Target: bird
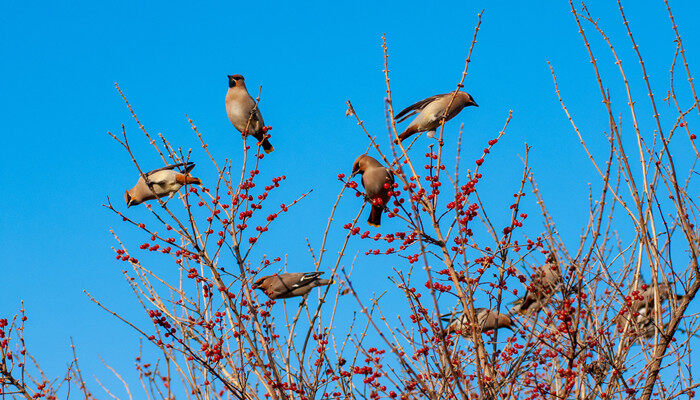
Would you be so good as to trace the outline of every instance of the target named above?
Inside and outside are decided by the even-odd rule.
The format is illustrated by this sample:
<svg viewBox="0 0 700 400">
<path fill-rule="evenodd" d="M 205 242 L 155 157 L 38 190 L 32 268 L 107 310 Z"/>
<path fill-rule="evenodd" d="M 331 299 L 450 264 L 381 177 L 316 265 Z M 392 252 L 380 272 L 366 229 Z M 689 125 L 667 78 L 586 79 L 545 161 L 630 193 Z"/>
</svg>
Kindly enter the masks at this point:
<svg viewBox="0 0 700 400">
<path fill-rule="evenodd" d="M 613 321 L 617 326 L 617 331 L 621 333 L 625 332 L 625 336 L 635 339 L 639 338 L 644 339 L 649 339 L 654 337 L 657 325 L 655 322 L 655 317 L 652 309 L 650 309 L 643 307 L 631 315 L 631 317 L 623 314 L 618 314 Z M 669 323 L 661 321 L 662 322 L 659 327 L 659 331 L 664 333 Z"/>
<path fill-rule="evenodd" d="M 416 133 L 428 131 L 427 136 L 433 139 L 436 129 L 438 128 L 443 117 L 448 121 L 454 117 L 464 108 L 468 106 L 478 106 L 471 95 L 462 91 L 457 91 L 444 94 L 435 95 L 415 103 L 398 113 L 395 117 L 398 124 L 413 115 L 419 114 L 398 137 L 402 141 Z M 397 139 L 394 143 L 398 143 Z"/>
<path fill-rule="evenodd" d="M 362 176 L 362 183 L 367 197 L 371 203 L 371 210 L 367 222 L 370 226 L 379 227 L 381 224 L 381 217 L 385 206 L 387 206 L 391 197 L 389 193 L 394 182 L 393 176 L 390 170 L 386 168 L 371 156 L 365 155 L 361 155 L 354 161 L 351 178 L 359 172 Z"/>
<path fill-rule="evenodd" d="M 654 285 L 647 285 L 642 278 L 640 278 L 635 288 L 625 299 L 629 310 L 633 312 L 645 310 L 652 314 L 656 303 Z M 671 286 L 667 283 L 660 283 L 658 286 L 658 294 L 660 303 L 662 303 L 671 296 Z M 683 296 L 675 295 L 678 300 Z"/>
<path fill-rule="evenodd" d="M 305 296 L 314 288 L 320 286 L 333 284 L 335 280 L 323 279 L 318 278 L 325 272 L 299 272 L 295 273 L 287 273 L 270 275 L 259 278 L 251 287 L 253 289 L 261 289 L 271 299 L 282 299 L 300 296 Z"/>
<path fill-rule="evenodd" d="M 234 75 L 228 75 L 228 89 L 225 100 L 227 114 L 230 121 L 239 132 L 244 136 L 251 135 L 261 143 L 264 151 L 267 153 L 273 152 L 274 148 L 265 136 L 267 129 L 264 124 L 263 118 L 254 98 L 248 92 L 245 84 L 245 80 L 242 75 L 236 74 Z"/>
<path fill-rule="evenodd" d="M 670 321 L 661 321 L 660 325 L 655 324 L 654 315 L 645 315 L 640 313 L 637 317 L 635 322 L 630 324 L 626 336 L 636 339 L 638 338 L 645 339 L 650 339 L 654 337 L 657 331 L 657 327 L 660 334 L 665 336 L 669 325 L 670 325 Z M 688 334 L 686 330 L 677 327 L 673 333 L 678 332 Z M 690 334 L 688 336 L 700 337 L 698 334 Z"/>
<path fill-rule="evenodd" d="M 143 176 L 140 176 L 135 186 L 131 189 L 125 192 L 125 197 L 127 208 L 131 206 L 140 204 L 146 201 L 167 196 L 171 199 L 181 187 L 187 184 L 194 184 L 201 185 L 201 179 L 188 175 L 196 165 L 191 162 L 185 162 L 171 165 L 156 169 L 146 173 L 148 183 L 144 180 Z M 175 168 L 184 167 L 184 172 L 176 171 Z"/>
<path fill-rule="evenodd" d="M 618 332 L 622 332 L 629 321 L 630 326 L 642 327 L 634 330 L 644 333 L 639 336 L 647 336 L 649 331 L 653 332 L 654 327 L 653 322 L 657 305 L 655 295 L 654 285 L 649 285 L 645 283 L 643 278 L 640 277 L 638 283 L 625 298 L 625 306 L 617 316 L 612 320 L 617 326 Z M 671 293 L 671 285 L 667 283 L 661 283 L 657 285 L 658 287 L 658 295 L 659 305 L 661 305 L 673 295 L 679 302 L 684 296 Z"/>
<path fill-rule="evenodd" d="M 595 382 L 599 384 L 604 381 L 607 375 L 607 371 L 611 368 L 609 362 L 603 359 L 591 361 L 588 365 L 584 366 L 584 371 L 591 375 L 595 381 Z"/>
<path fill-rule="evenodd" d="M 518 313 L 524 315 L 530 315 L 538 312 L 548 304 L 558 287 L 562 281 L 561 269 L 554 253 L 551 251 L 544 265 L 534 271 L 531 277 L 531 281 L 527 288 L 525 295 L 513 303 L 517 306 L 513 308 L 512 313 Z"/>
<path fill-rule="evenodd" d="M 646 318 L 638 325 L 636 329 L 631 329 L 632 333 L 632 336 L 648 339 L 653 338 L 657 330 L 657 325 L 654 322 L 653 318 Z M 664 323 L 658 329 L 661 333 L 665 333 L 668 323 Z"/>
<path fill-rule="evenodd" d="M 513 329 L 513 322 L 509 315 L 484 308 L 475 308 L 474 310 L 478 325 L 482 333 L 485 332 L 502 328 Z M 469 317 L 467 313 L 463 311 L 458 317 L 456 313 L 441 315 L 441 320 L 450 324 L 445 330 L 445 334 L 461 331 L 461 335 L 467 338 L 471 336 L 471 332 L 469 328 Z"/>
</svg>

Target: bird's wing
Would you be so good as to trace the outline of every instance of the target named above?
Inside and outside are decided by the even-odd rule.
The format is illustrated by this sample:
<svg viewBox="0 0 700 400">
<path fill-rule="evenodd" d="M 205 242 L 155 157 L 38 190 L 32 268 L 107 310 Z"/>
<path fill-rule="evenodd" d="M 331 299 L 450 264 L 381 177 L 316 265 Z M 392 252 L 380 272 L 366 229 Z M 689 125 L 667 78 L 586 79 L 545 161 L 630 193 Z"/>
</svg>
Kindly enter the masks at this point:
<svg viewBox="0 0 700 400">
<path fill-rule="evenodd" d="M 262 126 L 264 126 L 264 123 L 262 115 L 259 108 L 256 107 L 255 110 L 253 117 L 254 122 L 255 121 L 258 121 L 260 124 L 262 129 Z"/>
<path fill-rule="evenodd" d="M 525 295 L 511 302 L 510 304 L 517 306 L 523 304 L 525 300 L 528 296 L 528 292 L 526 289 Z"/>
<path fill-rule="evenodd" d="M 195 167 L 195 163 L 191 162 L 187 162 L 189 163 L 186 163 L 184 172 L 185 174 L 189 174 L 194 167 Z"/>
<path fill-rule="evenodd" d="M 433 101 L 445 94 L 438 94 L 440 95 L 435 95 L 419 101 L 404 109 L 395 116 L 396 122 L 401 122 L 418 112 L 422 110 L 426 106 Z"/>
<path fill-rule="evenodd" d="M 172 170 L 176 168 L 183 167 L 184 165 L 184 173 L 188 173 L 195 167 L 195 163 L 191 162 L 186 162 L 184 163 L 179 163 L 159 168 L 148 172 L 146 175 L 149 176 L 157 172 L 165 170 Z"/>
<path fill-rule="evenodd" d="M 464 312 L 459 310 L 455 310 L 450 313 L 440 315 L 440 319 L 445 322 L 450 322 L 450 323 L 459 319 L 464 315 Z"/>
<path fill-rule="evenodd" d="M 161 171 L 156 171 L 147 175 L 148 179 L 148 183 L 151 185 L 162 185 L 170 183 L 175 179 L 173 173 L 169 172 L 171 170 L 159 170 Z"/>
<path fill-rule="evenodd" d="M 453 314 L 443 314 L 445 315 L 441 315 L 440 318 L 443 322 L 447 322 L 451 323 L 451 322 L 456 320 L 456 316 Z"/>
<path fill-rule="evenodd" d="M 323 274 L 323 272 L 311 272 L 307 273 L 304 273 L 302 277 L 295 283 L 292 286 L 293 290 L 294 289 L 305 286 L 316 280 L 319 276 Z"/>
<path fill-rule="evenodd" d="M 416 109 L 414 109 L 409 112 L 401 117 L 396 119 L 396 123 L 400 123 L 413 116 L 417 114 L 420 110 Z M 402 111 L 402 113 L 407 111 L 406 109 Z"/>
</svg>

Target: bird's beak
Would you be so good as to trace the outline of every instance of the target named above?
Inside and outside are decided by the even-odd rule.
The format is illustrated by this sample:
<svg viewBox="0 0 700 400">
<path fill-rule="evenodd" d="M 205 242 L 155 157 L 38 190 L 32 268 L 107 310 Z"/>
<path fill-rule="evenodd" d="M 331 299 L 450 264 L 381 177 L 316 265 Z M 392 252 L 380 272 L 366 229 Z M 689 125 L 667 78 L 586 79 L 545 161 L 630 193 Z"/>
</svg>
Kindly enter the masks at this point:
<svg viewBox="0 0 700 400">
<path fill-rule="evenodd" d="M 471 102 L 473 106 L 478 107 L 480 106 L 473 100 L 471 101 L 473 102 Z"/>
</svg>

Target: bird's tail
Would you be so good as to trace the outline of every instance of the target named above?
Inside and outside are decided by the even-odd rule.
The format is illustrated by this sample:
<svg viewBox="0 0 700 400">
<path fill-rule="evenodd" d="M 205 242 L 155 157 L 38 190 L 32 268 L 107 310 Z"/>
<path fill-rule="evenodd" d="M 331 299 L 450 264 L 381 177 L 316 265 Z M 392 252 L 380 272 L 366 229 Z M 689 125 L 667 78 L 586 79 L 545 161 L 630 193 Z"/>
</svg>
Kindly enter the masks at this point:
<svg viewBox="0 0 700 400">
<path fill-rule="evenodd" d="M 262 147 L 266 154 L 267 154 L 271 153 L 274 149 L 274 148 L 271 144 L 268 139 L 269 135 L 267 135 L 262 132 L 258 132 L 254 134 L 254 137 L 260 142 Z"/>
<path fill-rule="evenodd" d="M 382 207 L 377 205 L 373 205 L 370 212 L 368 220 L 368 224 L 374 227 L 380 227 L 381 223 L 381 218 L 383 210 L 383 208 Z"/>
<path fill-rule="evenodd" d="M 326 285 L 330 285 L 335 283 L 336 282 L 332 279 L 319 279 L 317 282 L 317 283 L 319 286 Z"/>
<path fill-rule="evenodd" d="M 417 133 L 417 129 L 415 127 L 409 126 L 404 132 L 399 135 L 399 139 L 402 141 L 413 135 L 413 134 Z M 394 140 L 394 144 L 398 144 L 398 140 Z"/>
<path fill-rule="evenodd" d="M 268 154 L 275 150 L 274 149 L 274 148 L 271 144 L 267 139 L 264 139 L 262 142 L 262 147 L 266 154 Z"/>
</svg>

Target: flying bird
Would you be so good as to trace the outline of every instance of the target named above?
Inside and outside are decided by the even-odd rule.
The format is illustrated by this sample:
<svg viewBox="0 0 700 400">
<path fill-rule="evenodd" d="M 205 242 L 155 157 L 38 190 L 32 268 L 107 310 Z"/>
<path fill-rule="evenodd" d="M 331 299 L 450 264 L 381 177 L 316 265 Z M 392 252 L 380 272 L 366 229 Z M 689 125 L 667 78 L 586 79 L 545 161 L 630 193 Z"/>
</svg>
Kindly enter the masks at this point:
<svg viewBox="0 0 700 400">
<path fill-rule="evenodd" d="M 482 333 L 485 332 L 502 328 L 513 329 L 513 321 L 508 315 L 484 308 L 475 308 L 475 312 L 477 323 L 480 328 Z M 454 313 L 442 315 L 441 320 L 450 324 L 445 330 L 445 334 L 460 331 L 462 336 L 469 338 L 471 334 L 469 327 L 469 317 L 467 313 L 463 311 L 460 315 Z"/>
<path fill-rule="evenodd" d="M 320 286 L 334 284 L 333 280 L 319 278 L 324 272 L 308 272 L 304 273 L 291 273 L 277 274 L 261 277 L 250 288 L 263 290 L 270 299 L 282 299 L 300 296 L 305 296 L 314 288 Z"/>
<path fill-rule="evenodd" d="M 195 164 L 191 162 L 180 163 L 153 170 L 145 174 L 148 180 L 147 184 L 143 177 L 140 176 L 135 186 L 131 189 L 125 192 L 125 199 L 128 207 L 140 204 L 146 201 L 167 196 L 171 199 L 183 185 L 190 184 L 202 185 L 200 179 L 189 175 Z M 184 172 L 176 171 L 174 168 L 184 167 Z"/>
<path fill-rule="evenodd" d="M 242 75 L 228 75 L 229 83 L 225 101 L 228 118 L 235 128 L 245 136 L 250 135 L 262 143 L 263 150 L 267 153 L 273 152 L 274 148 L 265 136 L 266 130 L 261 113 L 254 99 L 248 92 Z"/>
<path fill-rule="evenodd" d="M 390 170 L 381 165 L 377 160 L 367 155 L 360 155 L 353 164 L 352 177 L 359 172 L 362 176 L 362 184 L 365 190 L 366 195 L 371 203 L 371 210 L 368 220 L 368 224 L 375 227 L 379 227 L 381 223 L 381 218 L 384 207 L 388 205 L 391 197 L 389 193 L 394 182 L 393 176 Z"/>
<path fill-rule="evenodd" d="M 548 304 L 562 281 L 562 276 L 560 266 L 554 253 L 551 251 L 544 265 L 534 271 L 524 296 L 513 303 L 517 305 L 511 312 L 518 313 L 525 315 L 533 314 L 538 312 Z"/>
<path fill-rule="evenodd" d="M 399 112 L 395 117 L 399 123 L 416 114 L 418 115 L 398 137 L 402 141 L 416 133 L 428 131 L 427 136 L 433 138 L 438 127 L 443 117 L 448 121 L 454 117 L 464 108 L 468 106 L 478 106 L 470 94 L 458 90 L 457 93 L 453 92 L 431 96 L 412 105 Z"/>
</svg>

